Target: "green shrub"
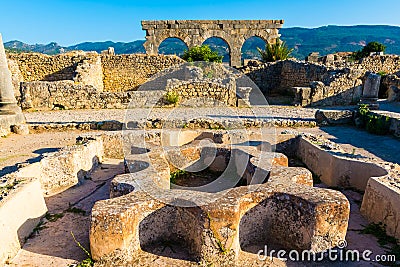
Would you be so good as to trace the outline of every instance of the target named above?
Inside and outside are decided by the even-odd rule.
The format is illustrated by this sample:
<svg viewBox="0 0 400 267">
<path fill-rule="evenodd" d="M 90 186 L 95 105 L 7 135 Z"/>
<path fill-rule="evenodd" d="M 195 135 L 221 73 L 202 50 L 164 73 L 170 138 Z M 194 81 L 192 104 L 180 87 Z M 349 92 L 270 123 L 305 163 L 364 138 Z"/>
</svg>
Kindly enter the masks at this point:
<svg viewBox="0 0 400 267">
<path fill-rule="evenodd" d="M 224 56 L 220 56 L 216 51 L 211 50 L 211 48 L 207 45 L 203 45 L 201 46 L 196 46 L 192 47 L 188 50 L 185 50 L 183 56 L 182 54 L 182 59 L 183 59 L 189 62 L 200 61 L 212 62 L 216 62 L 221 63 Z"/>
<path fill-rule="evenodd" d="M 266 50 L 261 50 L 261 49 L 257 47 L 257 49 L 261 57 L 263 62 L 273 62 L 279 60 L 284 60 L 288 58 L 293 51 L 293 48 L 289 49 L 286 44 L 287 43 L 283 42 L 279 39 L 277 39 L 275 44 L 271 44 L 267 43 L 265 49 Z"/>
<path fill-rule="evenodd" d="M 182 178 L 184 178 L 188 176 L 190 174 L 187 171 L 178 169 L 174 172 L 170 173 L 170 182 L 174 184 L 175 184 L 177 179 Z"/>
<path fill-rule="evenodd" d="M 367 118 L 366 125 L 366 130 L 371 133 L 375 134 L 382 135 L 388 134 L 390 127 L 390 119 L 388 116 L 380 115 L 375 115 L 369 114 Z"/>
<path fill-rule="evenodd" d="M 362 121 L 361 125 L 362 125 L 363 128 L 365 125 L 366 130 L 371 133 L 380 135 L 384 135 L 388 133 L 390 128 L 390 119 L 388 116 L 382 115 L 377 115 L 371 114 L 367 104 L 363 104 L 359 106 L 358 113 Z"/>
<path fill-rule="evenodd" d="M 364 47 L 360 50 L 353 53 L 351 57 L 356 60 L 369 56 L 371 52 L 383 52 L 386 50 L 386 46 L 378 42 L 370 42 Z"/>
<path fill-rule="evenodd" d="M 379 71 L 377 74 L 381 76 L 385 76 L 387 73 L 384 71 Z"/>
<path fill-rule="evenodd" d="M 173 91 L 168 91 L 165 95 L 165 99 L 168 103 L 176 105 L 179 101 L 179 94 L 177 92 Z"/>
</svg>

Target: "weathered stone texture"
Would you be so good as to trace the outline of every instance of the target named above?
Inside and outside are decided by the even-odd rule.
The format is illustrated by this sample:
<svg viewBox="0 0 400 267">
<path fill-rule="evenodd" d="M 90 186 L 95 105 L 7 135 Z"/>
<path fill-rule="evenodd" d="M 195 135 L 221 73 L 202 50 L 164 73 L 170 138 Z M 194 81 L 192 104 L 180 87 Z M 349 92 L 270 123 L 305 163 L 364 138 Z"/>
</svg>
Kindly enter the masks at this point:
<svg viewBox="0 0 400 267">
<path fill-rule="evenodd" d="M 103 83 L 104 81 L 104 90 L 113 92 L 120 91 L 136 90 L 150 78 L 157 73 L 174 65 L 185 62 L 178 57 L 174 56 L 154 55 L 128 54 L 126 55 L 101 55 L 102 59 L 103 72 L 104 76 Z"/>
<path fill-rule="evenodd" d="M 23 77 L 24 81 L 50 81 L 69 80 L 73 80 L 74 74 L 77 64 L 88 57 L 88 53 L 82 52 L 73 52 L 69 53 L 52 56 L 47 55 L 39 53 L 26 53 L 16 54 L 10 53 L 7 57 L 17 62 Z"/>
<path fill-rule="evenodd" d="M 102 92 L 104 87 L 103 82 L 103 73 L 101 61 L 101 57 L 96 55 L 83 60 L 79 63 L 78 63 L 74 73 L 73 81 L 78 84 L 86 85 L 90 85 Z"/>
<path fill-rule="evenodd" d="M 101 263 L 111 263 L 118 259 L 126 260 L 125 265 L 129 265 L 135 259 L 137 254 L 158 242 L 179 242 L 189 253 L 193 260 L 204 263 L 213 262 L 215 266 L 236 266 L 240 251 L 252 246 L 261 246 L 276 242 L 288 249 L 309 249 L 317 252 L 333 247 L 345 237 L 349 215 L 349 202 L 340 192 L 312 187 L 312 174 L 304 168 L 287 168 L 287 157 L 278 153 L 263 151 L 267 146 L 258 147 L 241 145 L 231 150 L 227 149 L 232 139 L 241 139 L 240 134 L 234 137 L 222 132 L 198 132 L 188 131 L 189 136 L 180 138 L 186 131 L 170 133 L 162 144 L 177 143 L 173 137 L 183 142 L 191 138 L 197 140 L 180 147 L 161 147 L 155 142 L 147 139 L 146 146 L 134 151 L 129 147 L 130 153 L 126 159 L 126 163 L 131 173 L 114 177 L 111 187 L 111 199 L 97 202 L 93 208 L 90 234 L 91 250 L 93 257 Z M 199 159 L 197 153 L 201 150 L 208 150 L 207 146 L 199 146 L 199 139 L 212 139 L 219 148 L 215 160 L 211 165 L 221 165 L 219 158 L 224 153 L 233 161 L 238 171 L 243 167 L 252 177 L 245 180 L 253 185 L 236 187 L 229 190 L 221 189 L 209 192 L 174 189 L 170 189 L 170 178 L 171 164 L 175 165 L 175 153 L 189 161 L 183 165 L 208 161 L 207 157 Z M 266 183 L 258 184 L 254 181 L 255 177 L 265 178 L 268 172 L 266 168 L 273 167 Z M 176 206 L 177 201 L 189 205 Z M 215 198 L 219 200 L 206 202 Z M 180 154 L 181 149 L 186 152 Z"/>
<path fill-rule="evenodd" d="M 231 84 L 229 81 L 215 80 L 195 80 L 183 81 L 175 79 L 170 79 L 167 84 L 166 90 L 175 92 L 184 100 L 181 104 L 185 105 L 185 100 L 188 106 L 196 106 L 195 100 L 199 105 L 204 106 L 212 106 L 216 105 L 227 106 L 236 106 L 236 84 L 234 80 Z M 191 101 L 192 98 L 195 101 Z"/>
<path fill-rule="evenodd" d="M 400 101 L 400 72 L 397 72 L 397 73 L 389 75 L 383 75 L 381 84 L 386 88 L 386 92 L 388 101 Z"/>
<path fill-rule="evenodd" d="M 400 239 L 400 205 L 398 204 L 400 193 L 400 189 L 398 185 L 398 177 L 392 177 L 374 177 L 370 179 L 366 188 L 361 207 L 361 213 L 367 218 L 369 222 L 385 224 L 387 235 L 393 236 L 397 239 Z"/>
<path fill-rule="evenodd" d="M 135 90 L 152 76 L 160 71 L 177 64 L 185 62 L 178 57 L 161 55 L 153 56 L 137 54 L 121 55 L 99 54 L 90 52 L 79 52 L 77 51 L 53 56 L 37 53 L 8 54 L 10 70 L 12 70 L 15 90 L 19 91 L 18 82 L 47 81 L 56 81 L 69 80 L 81 85 L 90 85 L 101 91 L 110 91 L 114 92 L 131 90 Z"/>
<path fill-rule="evenodd" d="M 159 45 L 166 39 L 171 37 L 178 38 L 184 42 L 189 48 L 202 45 L 205 40 L 212 37 L 218 37 L 226 41 L 230 49 L 231 66 L 241 66 L 241 49 L 245 41 L 249 38 L 255 36 L 259 37 L 269 43 L 274 43 L 279 36 L 279 29 L 283 26 L 284 20 L 165 20 L 163 21 L 142 21 L 142 29 L 146 31 L 146 40 L 144 46 L 148 54 L 157 54 Z"/>
<path fill-rule="evenodd" d="M 15 60 L 9 59 L 8 60 L 8 66 L 11 72 L 12 76 L 12 82 L 14 89 L 14 94 L 18 103 L 20 100 L 21 94 L 19 88 L 20 90 L 20 83 L 24 81 L 24 79 L 20 70 L 18 64 Z"/>
<path fill-rule="evenodd" d="M 387 73 L 394 73 L 400 69 L 400 57 L 393 55 L 388 55 L 384 56 L 372 56 L 364 59 L 357 63 L 348 63 L 338 62 L 325 65 L 314 63 L 291 60 L 287 60 L 270 63 L 250 65 L 239 69 L 252 79 L 267 97 L 275 95 L 292 94 L 294 95 L 295 104 L 306 105 L 345 105 L 357 103 L 360 99 L 362 94 L 362 86 L 365 74 L 369 71 L 374 72 L 383 71 Z"/>
<path fill-rule="evenodd" d="M 16 255 L 23 245 L 25 241 L 31 234 L 33 230 L 38 224 L 42 216 L 46 213 L 47 209 L 42 193 L 41 185 L 38 179 L 32 178 L 26 178 L 17 185 L 6 197 L 0 200 L 0 238 L 1 242 L 0 251 L 0 265 L 4 266 L 8 260 L 12 259 Z"/>
<path fill-rule="evenodd" d="M 20 103 L 23 109 L 28 109 L 32 108 L 45 110 L 49 109 L 121 109 L 129 107 L 152 107 L 158 104 L 163 99 L 164 91 L 158 91 L 160 90 L 148 91 L 109 92 L 102 92 L 90 85 L 82 85 L 76 84 L 72 81 L 42 82 L 25 82 L 21 83 L 21 87 L 22 97 Z"/>
<path fill-rule="evenodd" d="M 63 148 L 56 152 L 49 153 L 38 162 L 34 163 L 22 168 L 12 174 L 18 179 L 24 179 L 28 177 L 33 177 L 39 180 L 44 194 L 55 194 L 77 184 L 90 174 L 93 169 L 102 161 L 104 154 L 104 150 L 101 138 L 95 139 L 85 140 L 79 144 L 72 146 Z"/>
</svg>

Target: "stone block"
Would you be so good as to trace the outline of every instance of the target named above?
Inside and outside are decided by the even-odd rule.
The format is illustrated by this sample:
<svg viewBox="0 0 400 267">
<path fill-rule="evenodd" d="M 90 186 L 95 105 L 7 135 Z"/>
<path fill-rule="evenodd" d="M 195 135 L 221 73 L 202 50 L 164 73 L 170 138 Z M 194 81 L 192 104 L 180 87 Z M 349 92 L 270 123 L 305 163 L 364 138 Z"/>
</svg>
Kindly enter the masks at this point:
<svg viewBox="0 0 400 267">
<path fill-rule="evenodd" d="M 23 180 L 13 189 L 9 193 L 6 197 L 0 200 L 0 238 L 1 242 L 0 251 L 0 265 L 5 264 L 7 260 L 12 259 L 22 247 L 26 238 L 28 238 L 41 219 L 47 211 L 47 208 L 43 197 L 40 183 L 38 179 L 32 178 L 27 178 Z"/>
<path fill-rule="evenodd" d="M 11 131 L 14 133 L 21 135 L 28 135 L 29 133 L 29 128 L 27 124 L 18 124 L 20 125 L 15 125 L 11 126 Z"/>
<path fill-rule="evenodd" d="M 353 112 L 354 111 L 348 110 L 317 110 L 315 114 L 315 118 L 318 124 L 323 125 L 335 125 L 348 124 L 352 124 Z"/>
</svg>

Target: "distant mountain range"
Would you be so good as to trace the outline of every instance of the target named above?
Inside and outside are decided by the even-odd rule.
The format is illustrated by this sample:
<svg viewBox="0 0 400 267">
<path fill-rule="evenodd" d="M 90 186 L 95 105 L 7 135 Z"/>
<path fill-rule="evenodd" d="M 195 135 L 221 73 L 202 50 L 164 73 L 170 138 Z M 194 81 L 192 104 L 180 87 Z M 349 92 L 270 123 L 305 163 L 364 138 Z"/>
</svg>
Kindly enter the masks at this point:
<svg viewBox="0 0 400 267">
<path fill-rule="evenodd" d="M 282 40 L 286 42 L 288 46 L 295 49 L 292 54 L 295 58 L 304 59 L 310 52 L 318 52 L 322 55 L 336 52 L 355 51 L 360 49 L 367 43 L 373 41 L 381 42 L 387 46 L 386 54 L 400 54 L 400 27 L 380 25 L 381 26 L 363 25 L 358 26 L 327 26 L 316 28 L 284 28 L 280 30 Z M 21 51 L 30 51 L 48 54 L 56 54 L 73 50 L 94 51 L 99 52 L 113 46 L 117 54 L 144 53 L 145 51 L 143 46 L 144 40 L 139 40 L 127 43 L 110 41 L 102 42 L 86 42 L 71 46 L 63 47 L 54 42 L 47 44 L 37 44 L 31 45 L 18 41 L 5 42 L 5 47 L 9 50 L 18 52 Z M 177 39 L 168 39 L 160 45 L 159 52 L 165 54 L 175 54 L 180 55 L 187 47 Z M 242 49 L 243 57 L 247 59 L 258 57 L 257 47 L 264 48 L 265 44 L 260 38 L 250 38 L 244 45 Z M 224 61 L 228 61 L 229 58 L 228 53 L 229 49 L 223 40 L 217 38 L 211 38 L 205 42 L 224 56 Z"/>
</svg>

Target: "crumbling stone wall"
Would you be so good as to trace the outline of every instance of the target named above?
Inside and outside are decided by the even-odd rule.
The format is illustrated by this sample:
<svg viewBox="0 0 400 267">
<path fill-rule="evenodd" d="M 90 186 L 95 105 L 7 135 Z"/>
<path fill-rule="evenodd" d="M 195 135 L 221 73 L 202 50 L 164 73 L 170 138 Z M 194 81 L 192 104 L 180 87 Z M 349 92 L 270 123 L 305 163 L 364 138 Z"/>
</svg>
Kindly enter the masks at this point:
<svg viewBox="0 0 400 267">
<path fill-rule="evenodd" d="M 84 85 L 76 84 L 72 81 L 43 82 L 39 81 L 33 82 L 22 82 L 21 87 L 22 96 L 20 103 L 22 109 L 29 109 L 33 108 L 38 110 L 59 109 L 120 109 L 127 108 L 129 104 L 131 107 L 152 107 L 162 101 L 163 96 L 165 92 L 157 90 L 149 91 L 108 92 L 102 92 L 90 85 Z"/>
<path fill-rule="evenodd" d="M 185 100 L 189 100 L 187 105 L 192 106 L 197 104 L 201 106 L 213 106 L 217 105 L 226 106 L 236 106 L 236 83 L 234 79 L 226 81 L 218 80 L 189 80 L 187 81 L 175 79 L 170 79 L 167 83 L 166 90 L 176 92 L 181 98 Z M 194 99 L 196 103 L 190 100 Z M 183 101 L 183 105 L 186 103 Z"/>
<path fill-rule="evenodd" d="M 123 55 L 101 55 L 102 59 L 104 90 L 114 92 L 121 91 L 136 90 L 151 77 L 160 71 L 161 71 L 177 64 L 183 63 L 183 60 L 176 56 L 154 55 L 132 54 L 127 54 Z"/>
<path fill-rule="evenodd" d="M 345 105 L 355 103 L 360 99 L 362 92 L 362 87 L 364 75 L 367 71 L 378 72 L 393 73 L 400 70 L 400 56 L 394 55 L 385 55 L 381 56 L 377 55 L 366 58 L 357 62 L 336 62 L 326 65 L 293 60 L 287 60 L 270 63 L 260 64 L 254 63 L 240 69 L 254 81 L 267 98 L 272 95 L 287 94 L 294 94 L 294 103 L 302 105 Z"/>
<path fill-rule="evenodd" d="M 369 71 L 377 73 L 380 72 L 384 72 L 387 74 L 392 74 L 400 70 L 400 56 L 396 55 L 375 55 L 373 56 L 367 57 L 362 59 L 358 62 L 349 65 L 348 63 L 341 64 L 342 66 L 344 65 L 353 68 L 361 69 L 365 71 Z"/>
<path fill-rule="evenodd" d="M 101 55 L 90 52 L 88 53 L 80 51 L 51 56 L 38 53 L 34 53 L 8 54 L 10 68 L 15 79 L 16 91 L 19 91 L 19 83 L 23 81 L 25 82 L 40 81 L 54 81 L 69 80 L 82 85 L 91 85 L 100 91 L 110 91 L 115 92 L 122 91 L 135 90 L 155 74 L 162 70 L 184 62 L 180 57 L 159 55 L 152 56 L 140 54 L 114 55 L 105 54 Z"/>
<path fill-rule="evenodd" d="M 30 82 L 31 81 L 50 81 L 69 80 L 73 80 L 74 74 L 78 63 L 92 55 L 90 53 L 80 52 L 73 52 L 51 56 L 39 53 L 28 53 L 14 54 L 12 53 L 8 54 L 8 58 L 16 61 L 22 74 L 24 81 Z"/>
<path fill-rule="evenodd" d="M 83 60 L 77 64 L 76 70 L 75 70 L 73 79 L 75 83 L 85 85 L 90 85 L 96 88 L 100 91 L 103 91 L 104 86 L 103 85 L 103 74 L 101 60 L 100 56 L 97 55 Z"/>
<path fill-rule="evenodd" d="M 21 96 L 19 88 L 20 88 L 20 83 L 24 81 L 24 79 L 20 70 L 18 64 L 15 60 L 9 59 L 8 60 L 8 66 L 12 75 L 12 82 L 14 89 L 14 94 L 16 98 L 17 101 L 19 101 Z"/>
</svg>

